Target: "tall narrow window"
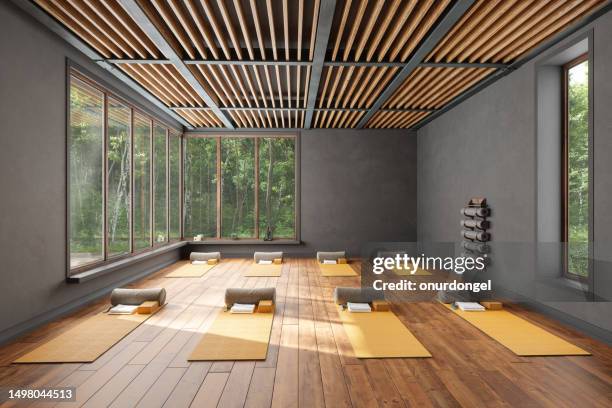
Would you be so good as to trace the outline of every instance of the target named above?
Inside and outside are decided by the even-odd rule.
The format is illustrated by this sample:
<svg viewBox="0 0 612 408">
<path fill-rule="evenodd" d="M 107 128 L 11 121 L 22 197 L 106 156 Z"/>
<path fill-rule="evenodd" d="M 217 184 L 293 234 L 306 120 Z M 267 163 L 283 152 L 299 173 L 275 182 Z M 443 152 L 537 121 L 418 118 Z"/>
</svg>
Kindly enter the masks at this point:
<svg viewBox="0 0 612 408">
<path fill-rule="evenodd" d="M 131 109 L 115 100 L 109 98 L 108 103 L 107 126 L 107 213 L 107 233 L 108 253 L 109 257 L 129 253 L 130 249 L 129 215 L 130 197 L 130 143 Z"/>
<path fill-rule="evenodd" d="M 72 269 L 84 266 L 104 259 L 105 254 L 104 245 L 104 109 L 104 94 L 75 77 L 71 77 L 70 88 L 70 104 L 68 142 L 69 158 L 69 237 L 70 265 Z"/>
<path fill-rule="evenodd" d="M 133 244 L 135 250 L 140 250 L 151 246 L 151 199 L 150 195 L 151 191 L 151 121 L 139 114 L 135 114 L 134 119 L 134 149 L 133 206 Z"/>
<path fill-rule="evenodd" d="M 573 278 L 588 277 L 589 231 L 590 218 L 589 213 L 589 179 L 589 80 L 587 55 L 566 64 L 564 71 L 565 107 L 564 168 L 563 190 L 564 194 L 564 240 L 567 244 L 565 268 L 566 275 Z"/>
<path fill-rule="evenodd" d="M 204 238 L 213 238 L 217 236 L 217 138 L 192 137 L 185 140 L 184 199 L 184 234 L 188 239 L 200 235 Z"/>
<path fill-rule="evenodd" d="M 154 240 L 156 244 L 162 243 L 167 240 L 167 184 L 167 176 L 166 171 L 167 167 L 166 144 L 166 129 L 158 125 L 154 125 L 154 171 L 153 169 L 154 178 Z"/>
<path fill-rule="evenodd" d="M 222 216 L 222 236 L 234 239 L 241 238 L 255 238 L 255 202 L 254 198 L 255 176 L 255 163 L 254 156 L 255 138 L 222 138 L 221 144 L 222 198 L 221 212 Z"/>
<path fill-rule="evenodd" d="M 169 219 L 170 227 L 169 225 L 170 240 L 177 240 L 181 238 L 180 223 L 180 207 L 181 203 L 180 198 L 180 192 L 181 188 L 180 181 L 181 163 L 180 159 L 181 137 L 173 132 L 170 132 L 169 143 Z"/>
<path fill-rule="evenodd" d="M 259 237 L 264 238 L 268 235 L 278 238 L 294 238 L 295 232 L 295 138 L 280 138 L 259 138 L 259 192 L 258 196 L 259 204 Z"/>
</svg>

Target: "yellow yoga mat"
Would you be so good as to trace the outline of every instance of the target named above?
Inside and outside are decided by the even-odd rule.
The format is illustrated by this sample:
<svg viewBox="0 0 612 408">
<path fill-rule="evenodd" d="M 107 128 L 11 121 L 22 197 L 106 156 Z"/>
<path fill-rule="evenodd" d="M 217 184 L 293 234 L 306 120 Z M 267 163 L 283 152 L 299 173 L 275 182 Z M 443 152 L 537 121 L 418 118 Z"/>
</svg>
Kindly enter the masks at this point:
<svg viewBox="0 0 612 408">
<path fill-rule="evenodd" d="M 91 317 L 73 328 L 52 339 L 14 361 L 14 363 L 89 363 L 94 361 L 150 317 L 153 314 L 111 315 L 102 313 Z"/>
<path fill-rule="evenodd" d="M 353 313 L 339 307 L 338 311 L 345 331 L 352 345 L 356 358 L 400 358 L 423 357 L 432 357 L 428 351 L 398 318 L 392 311 L 385 312 Z"/>
<path fill-rule="evenodd" d="M 282 270 L 282 264 L 261 264 L 253 263 L 249 268 L 244 274 L 244 276 L 249 277 L 280 277 Z"/>
<path fill-rule="evenodd" d="M 217 265 L 199 264 L 194 265 L 190 263 L 186 263 L 178 267 L 164 277 L 171 278 L 196 278 L 201 277 Z"/>
<path fill-rule="evenodd" d="M 588 352 L 510 312 L 503 310 L 487 310 L 480 312 L 465 312 L 458 309 L 454 311 L 451 306 L 444 304 L 447 308 L 467 321 L 519 356 L 551 356 L 574 355 L 591 355 Z"/>
<path fill-rule="evenodd" d="M 274 313 L 233 314 L 229 312 L 221 312 L 188 358 L 189 361 L 216 361 L 239 360 L 266 360 Z"/>
<path fill-rule="evenodd" d="M 426 270 L 419 267 L 417 269 L 415 273 L 412 273 L 413 269 L 414 271 L 414 267 L 411 263 L 409 269 L 400 269 L 394 268 L 393 271 L 396 275 L 403 276 L 430 276 L 433 274 L 432 273 Z"/>
<path fill-rule="evenodd" d="M 352 276 L 356 276 L 358 275 L 354 269 L 348 264 L 325 264 L 319 263 L 319 267 L 321 272 L 321 275 L 325 277 L 333 277 Z"/>
</svg>

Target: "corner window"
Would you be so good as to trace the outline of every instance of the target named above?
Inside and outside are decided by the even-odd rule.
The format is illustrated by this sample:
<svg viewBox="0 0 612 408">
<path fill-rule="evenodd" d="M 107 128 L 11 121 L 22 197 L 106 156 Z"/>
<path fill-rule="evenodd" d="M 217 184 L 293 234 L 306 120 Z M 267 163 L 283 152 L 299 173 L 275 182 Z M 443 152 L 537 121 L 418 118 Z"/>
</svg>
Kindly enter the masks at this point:
<svg viewBox="0 0 612 408">
<path fill-rule="evenodd" d="M 589 254 L 590 199 L 589 152 L 589 66 L 586 54 L 565 65 L 563 77 L 564 103 L 563 181 L 562 179 L 564 208 L 563 215 L 563 240 L 567 245 L 565 256 L 565 276 L 572 278 L 584 278 L 588 276 L 589 266 L 588 258 Z"/>
<path fill-rule="evenodd" d="M 146 250 L 173 239 L 180 239 L 180 151 L 181 135 L 138 111 L 78 72 L 71 70 L 70 76 L 69 111 L 69 124 L 67 132 L 68 168 L 68 220 L 69 274 L 73 274 L 134 253 Z"/>
</svg>

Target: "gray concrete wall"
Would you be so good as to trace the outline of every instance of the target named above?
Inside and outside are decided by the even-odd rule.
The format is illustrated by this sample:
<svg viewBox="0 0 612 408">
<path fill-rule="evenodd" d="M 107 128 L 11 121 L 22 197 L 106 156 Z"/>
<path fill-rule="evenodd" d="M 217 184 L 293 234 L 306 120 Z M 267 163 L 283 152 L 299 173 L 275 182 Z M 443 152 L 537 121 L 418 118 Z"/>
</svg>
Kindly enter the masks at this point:
<svg viewBox="0 0 612 408">
<path fill-rule="evenodd" d="M 114 287 L 145 275 L 177 259 L 183 250 L 177 250 L 82 284 L 66 284 L 66 234 L 65 227 L 66 155 L 65 151 L 66 59 L 70 59 L 90 71 L 98 80 L 151 111 L 156 110 L 65 42 L 8 2 L 0 2 L 0 120 L 1 125 L 0 159 L 0 286 L 4 291 L 0 299 L 0 342 L 104 294 Z M 298 255 L 312 255 L 318 249 L 347 249 L 350 254 L 358 255 L 361 244 L 370 240 L 412 240 L 416 238 L 416 135 L 405 131 L 336 131 L 314 130 L 302 133 L 301 184 L 301 220 L 303 245 L 286 247 L 284 251 Z M 250 254 L 261 246 L 229 246 L 220 249 L 229 254 Z M 158 112 L 168 123 L 173 121 Z"/>
<path fill-rule="evenodd" d="M 219 250 L 230 256 L 252 255 L 254 249 L 263 251 L 281 250 L 290 255 L 311 256 L 318 250 L 347 250 L 350 256 L 359 256 L 363 245 L 375 241 L 414 241 L 416 237 L 416 133 L 404 130 L 337 130 L 316 129 L 301 132 L 301 245 L 269 246 L 228 245 L 222 246 L 205 245 L 208 249 Z"/>
<path fill-rule="evenodd" d="M 536 69 L 538 57 L 433 121 L 418 131 L 418 240 L 433 241 L 460 241 L 459 210 L 471 196 L 486 196 L 493 208 L 492 229 L 493 243 L 516 243 L 516 256 L 496 260 L 494 252 L 492 272 L 495 277 L 515 291 L 532 299 L 543 299 L 554 294 L 547 288 L 545 293 L 533 283 L 539 272 L 533 251 L 529 249 L 537 239 L 537 224 L 544 221 L 537 219 L 538 174 L 537 170 Z M 612 101 L 612 13 L 607 13 L 582 31 L 555 48 L 560 49 L 592 29 L 594 62 L 592 67 L 594 102 L 594 238 L 595 258 L 593 291 L 609 300 L 612 290 L 612 220 L 612 160 L 612 116 L 609 112 Z M 593 329 L 606 337 L 612 329 L 612 308 L 609 302 L 584 302 L 576 303 L 540 301 L 542 305 L 586 330 Z"/>
<path fill-rule="evenodd" d="M 0 299 L 0 341 L 30 327 L 67 311 L 74 305 L 90 301 L 112 288 L 179 258 L 178 250 L 89 282 L 77 285 L 65 283 L 66 263 L 66 202 L 65 198 L 66 184 L 66 122 L 66 58 L 70 59 L 91 72 L 130 100 L 155 112 L 147 103 L 120 84 L 110 75 L 9 2 L 0 2 L 0 69 L 0 133 L 0 189 L 2 193 L 0 201 L 0 286 L 4 292 Z M 161 118 L 174 126 L 181 126 L 157 111 Z"/>
</svg>

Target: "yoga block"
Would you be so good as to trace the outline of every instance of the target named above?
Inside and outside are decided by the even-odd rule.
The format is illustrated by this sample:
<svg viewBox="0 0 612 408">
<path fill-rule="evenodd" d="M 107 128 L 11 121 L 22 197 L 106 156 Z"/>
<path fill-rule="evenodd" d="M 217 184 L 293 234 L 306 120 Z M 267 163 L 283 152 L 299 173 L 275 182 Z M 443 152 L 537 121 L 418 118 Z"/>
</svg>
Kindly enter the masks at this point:
<svg viewBox="0 0 612 408">
<path fill-rule="evenodd" d="M 207 262 L 208 265 L 216 265 L 218 263 L 218 259 L 208 259 Z"/>
<path fill-rule="evenodd" d="M 274 258 L 273 260 L 273 264 L 282 264 L 282 258 Z"/>
<path fill-rule="evenodd" d="M 388 311 L 390 310 L 390 306 L 388 302 L 384 300 L 375 300 L 373 301 L 372 302 L 372 306 L 374 311 Z"/>
<path fill-rule="evenodd" d="M 338 258 L 337 261 L 338 264 L 346 264 L 348 263 L 347 258 Z"/>
<path fill-rule="evenodd" d="M 479 303 L 489 310 L 500 310 L 503 308 L 503 304 L 501 302 L 497 301 L 483 301 Z"/>
<path fill-rule="evenodd" d="M 140 314 L 151 314 L 158 310 L 159 308 L 159 302 L 155 301 L 144 301 L 137 309 L 137 313 Z"/>
<path fill-rule="evenodd" d="M 273 309 L 273 301 L 271 300 L 262 300 L 258 302 L 257 312 L 260 313 L 272 313 Z"/>
</svg>

